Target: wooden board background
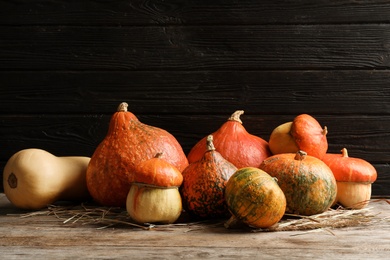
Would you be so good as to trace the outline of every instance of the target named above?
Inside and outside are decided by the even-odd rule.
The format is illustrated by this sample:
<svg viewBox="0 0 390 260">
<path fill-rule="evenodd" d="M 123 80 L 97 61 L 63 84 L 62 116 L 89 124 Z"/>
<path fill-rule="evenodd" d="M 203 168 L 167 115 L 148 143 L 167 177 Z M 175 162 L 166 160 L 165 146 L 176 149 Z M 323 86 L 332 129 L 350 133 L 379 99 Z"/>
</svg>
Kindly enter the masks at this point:
<svg viewBox="0 0 390 260">
<path fill-rule="evenodd" d="M 106 133 L 109 119 L 119 103 L 125 101 L 129 103 L 130 109 L 143 122 L 166 129 L 178 139 L 186 153 L 202 137 L 214 131 L 237 109 L 245 110 L 242 121 L 249 132 L 268 139 L 272 129 L 302 113 L 311 114 L 329 129 L 329 152 L 337 152 L 346 146 L 351 156 L 366 159 L 375 165 L 379 175 L 372 194 L 379 196 L 390 195 L 390 1 L 377 0 L 259 1 L 248 0 L 236 1 L 145 0 L 123 1 L 0 0 L 0 169 L 12 154 L 21 149 L 35 147 L 45 149 L 57 155 L 91 155 Z"/>
</svg>

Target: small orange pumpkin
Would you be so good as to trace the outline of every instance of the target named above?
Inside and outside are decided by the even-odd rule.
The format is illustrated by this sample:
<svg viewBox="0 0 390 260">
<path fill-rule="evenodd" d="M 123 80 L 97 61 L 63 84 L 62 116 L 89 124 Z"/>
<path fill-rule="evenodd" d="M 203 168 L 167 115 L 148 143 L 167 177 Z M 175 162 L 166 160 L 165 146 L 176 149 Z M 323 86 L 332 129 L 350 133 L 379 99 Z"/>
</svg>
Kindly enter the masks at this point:
<svg viewBox="0 0 390 260">
<path fill-rule="evenodd" d="M 275 224 L 280 221 L 284 214 L 286 209 L 286 199 L 284 194 L 278 185 L 276 180 L 264 171 L 254 167 L 245 167 L 236 171 L 230 178 L 226 185 L 225 193 L 225 197 L 229 210 L 232 214 L 232 217 L 225 223 L 225 227 L 229 228 L 232 223 L 241 222 L 255 228 L 267 228 Z"/>
<path fill-rule="evenodd" d="M 185 209 L 191 214 L 203 218 L 214 218 L 226 216 L 228 215 L 228 211 L 224 197 L 224 192 L 226 183 L 230 177 L 237 169 L 233 164 L 223 158 L 219 152 L 215 148 L 213 144 L 213 136 L 209 135 L 207 139 L 207 149 L 201 159 L 192 163 L 182 172 L 183 178 L 183 183 L 180 189 Z"/>
<path fill-rule="evenodd" d="M 264 159 L 271 155 L 267 142 L 263 139 L 247 132 L 241 121 L 240 116 L 245 112 L 242 110 L 236 110 L 229 118 L 218 130 L 212 133 L 214 141 L 213 142 L 216 149 L 225 159 L 234 164 L 238 168 L 247 167 L 251 166 L 257 168 Z M 197 143 L 190 151 L 187 157 L 190 163 L 194 162 L 201 159 L 206 149 L 206 136 Z"/>
<path fill-rule="evenodd" d="M 337 188 L 336 181 L 330 168 L 324 162 L 313 156 L 309 156 L 303 150 L 296 153 L 289 153 L 274 155 L 263 161 L 260 168 L 277 179 L 280 187 L 283 191 L 286 197 L 287 204 L 286 213 L 305 215 L 310 215 L 322 213 L 330 208 L 336 197 Z"/>
<path fill-rule="evenodd" d="M 178 219 L 182 211 L 182 200 L 178 189 L 182 183 L 183 179 L 181 172 L 174 166 L 161 158 L 162 153 L 158 153 L 155 157 L 140 163 L 135 167 L 134 174 L 134 181 L 131 185 L 127 198 L 126 205 L 127 212 L 133 220 L 139 223 L 173 223 Z"/>
<path fill-rule="evenodd" d="M 163 159 L 175 166 L 181 171 L 188 165 L 188 161 L 180 145 L 173 135 L 162 129 L 144 124 L 139 121 L 136 116 L 127 110 L 128 104 L 124 102 L 119 105 L 117 112 L 112 115 L 107 135 L 94 151 L 87 169 L 86 177 L 88 189 L 93 199 L 100 204 L 106 206 L 116 206 L 125 207 L 130 184 L 134 179 L 133 172 L 136 164 L 153 157 L 157 152 L 163 152 Z"/>
<path fill-rule="evenodd" d="M 322 159 L 331 169 L 337 182 L 337 196 L 336 201 L 346 208 L 357 209 L 361 209 L 368 205 L 371 196 L 372 188 L 371 189 L 372 183 L 377 179 L 377 172 L 373 165 L 363 159 L 350 157 L 349 158 L 347 149 L 343 148 L 340 154 L 327 153 Z"/>
<path fill-rule="evenodd" d="M 296 116 L 292 122 L 288 122 L 280 125 L 273 130 L 270 136 L 269 145 L 272 154 L 291 153 L 295 153 L 300 150 L 305 151 L 308 155 L 316 157 L 320 159 L 324 156 L 328 148 L 327 135 L 328 131 L 326 125 L 323 129 L 318 121 L 313 117 L 307 114 L 302 114 L 297 116 Z"/>
</svg>

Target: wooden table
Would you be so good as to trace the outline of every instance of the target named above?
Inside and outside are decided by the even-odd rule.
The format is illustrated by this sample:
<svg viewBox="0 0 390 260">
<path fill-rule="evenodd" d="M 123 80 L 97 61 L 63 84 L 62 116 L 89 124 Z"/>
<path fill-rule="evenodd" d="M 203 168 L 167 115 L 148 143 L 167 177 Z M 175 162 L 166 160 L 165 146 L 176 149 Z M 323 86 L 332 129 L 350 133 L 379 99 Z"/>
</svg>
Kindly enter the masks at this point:
<svg viewBox="0 0 390 260">
<path fill-rule="evenodd" d="M 34 215 L 28 212 L 17 209 L 7 200 L 4 194 L 0 194 L 0 259 L 7 259 L 104 259 L 253 259 L 382 259 L 389 259 L 390 247 L 390 206 L 386 200 L 370 202 L 368 213 L 372 216 L 368 224 L 351 227 L 337 228 L 326 228 L 308 231 L 254 232 L 248 228 L 238 229 L 227 229 L 220 223 L 204 223 L 170 227 L 145 229 L 122 225 L 118 225 L 102 228 L 103 225 L 66 222 L 54 215 L 40 214 Z"/>
</svg>

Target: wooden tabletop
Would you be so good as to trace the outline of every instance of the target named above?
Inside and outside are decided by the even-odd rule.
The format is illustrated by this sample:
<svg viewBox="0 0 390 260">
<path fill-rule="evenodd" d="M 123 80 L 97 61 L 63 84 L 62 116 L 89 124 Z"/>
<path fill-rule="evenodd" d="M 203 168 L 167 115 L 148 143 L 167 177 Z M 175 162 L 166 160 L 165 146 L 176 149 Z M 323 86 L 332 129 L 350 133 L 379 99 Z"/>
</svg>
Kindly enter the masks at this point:
<svg viewBox="0 0 390 260">
<path fill-rule="evenodd" d="M 23 211 L 14 207 L 7 199 L 4 194 L 0 194 L 0 245 L 1 259 L 88 259 L 197 259 L 342 259 L 388 259 L 390 250 L 390 206 L 387 200 L 372 201 L 367 208 L 367 213 L 370 217 L 368 224 L 338 228 L 323 228 L 311 230 L 264 232 L 253 232 L 257 230 L 246 228 L 226 229 L 222 222 L 210 222 L 169 226 L 158 226 L 147 229 L 125 225 L 116 225 L 110 226 L 99 224 L 84 223 L 62 218 L 45 209 L 37 212 Z"/>
</svg>

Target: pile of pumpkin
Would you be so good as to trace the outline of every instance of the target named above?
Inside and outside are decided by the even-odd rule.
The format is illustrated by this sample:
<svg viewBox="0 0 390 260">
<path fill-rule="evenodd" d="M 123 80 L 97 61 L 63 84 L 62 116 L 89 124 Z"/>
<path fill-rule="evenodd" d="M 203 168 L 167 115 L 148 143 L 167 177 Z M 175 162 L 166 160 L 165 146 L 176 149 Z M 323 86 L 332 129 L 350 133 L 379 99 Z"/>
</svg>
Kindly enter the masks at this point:
<svg viewBox="0 0 390 260">
<path fill-rule="evenodd" d="M 363 159 L 348 157 L 346 149 L 340 154 L 328 154 L 327 127 L 322 128 L 316 119 L 306 114 L 297 115 L 292 121 L 282 124 L 273 130 L 268 141 L 247 132 L 240 119 L 243 111 L 236 111 L 218 130 L 199 141 L 186 156 L 175 137 L 163 129 L 141 123 L 134 114 L 128 111 L 126 103 L 121 103 L 111 119 L 107 135 L 96 148 L 91 158 L 87 157 L 57 157 L 41 149 L 28 149 L 20 151 L 12 156 L 6 164 L 3 174 L 4 191 L 9 200 L 18 207 L 26 209 L 39 209 L 60 200 L 83 200 L 92 199 L 100 205 L 124 207 L 133 221 L 139 223 L 175 223 L 184 211 L 198 218 L 230 218 L 226 224 L 239 222 L 255 228 L 266 228 L 278 223 L 286 213 L 303 215 L 307 216 L 322 213 L 337 203 L 347 208 L 362 208 L 366 206 L 371 196 L 371 184 L 376 180 L 377 174 L 375 168 Z"/>
</svg>

